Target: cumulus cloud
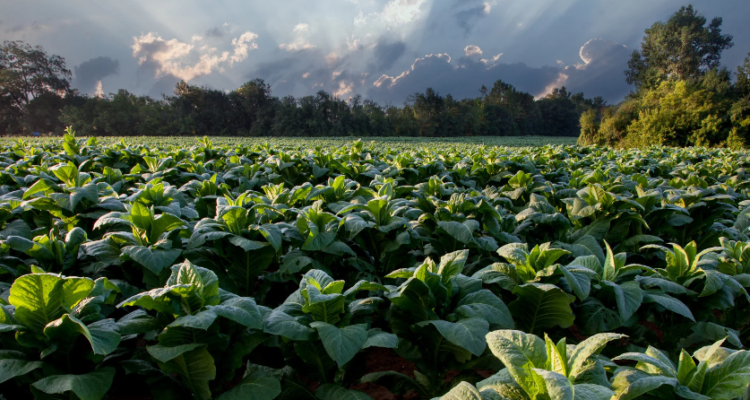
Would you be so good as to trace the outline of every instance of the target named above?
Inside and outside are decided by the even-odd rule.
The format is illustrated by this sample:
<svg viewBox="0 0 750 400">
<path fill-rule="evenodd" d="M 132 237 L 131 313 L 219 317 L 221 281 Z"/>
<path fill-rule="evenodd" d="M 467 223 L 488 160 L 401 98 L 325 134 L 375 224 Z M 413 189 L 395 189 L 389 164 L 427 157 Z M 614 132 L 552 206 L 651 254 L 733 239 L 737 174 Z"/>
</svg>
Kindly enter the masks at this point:
<svg viewBox="0 0 750 400">
<path fill-rule="evenodd" d="M 232 39 L 232 45 L 234 49 L 234 54 L 230 58 L 230 63 L 240 62 L 247 58 L 249 51 L 259 48 L 255 41 L 259 36 L 253 32 L 247 31 L 237 38 Z"/>
<path fill-rule="evenodd" d="M 109 57 L 97 57 L 84 62 L 73 68 L 75 78 L 73 82 L 74 87 L 78 88 L 83 93 L 91 93 L 96 90 L 95 86 L 100 85 L 102 80 L 107 77 L 118 73 L 119 69 L 119 61 Z"/>
<path fill-rule="evenodd" d="M 428 0 L 390 0 L 384 7 L 382 11 L 365 15 L 361 10 L 354 22 L 354 26 L 363 26 L 375 23 L 381 23 L 389 27 L 395 27 L 407 24 L 419 18 L 423 12 L 422 7 Z"/>
<path fill-rule="evenodd" d="M 579 57 L 583 63 L 565 67 L 560 73 L 556 81 L 539 95 L 544 95 L 556 87 L 565 86 L 570 90 L 576 92 L 583 92 L 588 97 L 600 96 L 611 102 L 617 102 L 633 88 L 626 83 L 623 72 L 626 68 L 631 51 L 625 46 L 609 40 L 598 38 L 587 41 L 579 50 Z"/>
<path fill-rule="evenodd" d="M 296 25 L 292 31 L 294 36 L 294 40 L 290 43 L 283 43 L 279 45 L 279 48 L 290 52 L 312 49 L 316 47 L 309 42 L 310 26 L 305 23 L 301 23 Z"/>
<path fill-rule="evenodd" d="M 479 47 L 475 45 L 469 45 L 464 48 L 464 52 L 466 57 L 477 56 L 481 56 L 483 53 L 480 47 Z"/>
<path fill-rule="evenodd" d="M 348 84 L 344 81 L 343 80 L 338 82 L 338 89 L 333 93 L 335 97 L 340 98 L 344 96 L 353 92 L 354 84 L 353 82 L 349 82 Z"/>
<path fill-rule="evenodd" d="M 248 31 L 231 40 L 232 49 L 218 52 L 216 48 L 205 45 L 198 48 L 193 44 L 182 42 L 176 39 L 165 40 L 152 31 L 139 37 L 134 37 L 134 43 L 131 47 L 133 51 L 133 57 L 137 59 L 140 66 L 153 71 L 154 77 L 158 78 L 169 75 L 187 81 L 210 74 L 215 70 L 223 71 L 225 66 L 230 66 L 247 58 L 249 51 L 258 47 L 254 40 L 259 36 L 252 32 Z"/>
<path fill-rule="evenodd" d="M 97 81 L 95 88 L 94 96 L 102 98 L 105 97 L 105 92 L 104 94 L 102 82 L 100 79 L 99 81 Z"/>
</svg>

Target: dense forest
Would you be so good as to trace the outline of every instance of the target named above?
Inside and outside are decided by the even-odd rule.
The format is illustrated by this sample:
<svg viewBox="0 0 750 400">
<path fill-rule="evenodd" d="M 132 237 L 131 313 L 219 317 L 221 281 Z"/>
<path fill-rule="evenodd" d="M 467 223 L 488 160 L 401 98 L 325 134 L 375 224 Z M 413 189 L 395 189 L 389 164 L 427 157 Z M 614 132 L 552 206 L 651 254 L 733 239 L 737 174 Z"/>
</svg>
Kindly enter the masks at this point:
<svg viewBox="0 0 750 400">
<path fill-rule="evenodd" d="M 563 87 L 538 100 L 528 93 L 519 91 L 499 79 L 491 88 L 481 87 L 478 98 L 456 99 L 449 94 L 444 96 L 428 87 L 424 93 L 413 93 L 401 107 L 383 106 L 357 95 L 347 99 L 338 98 L 324 91 L 298 98 L 273 96 L 270 85 L 259 79 L 253 80 L 230 92 L 191 85 L 183 81 L 176 85 L 174 94 L 158 99 L 136 95 L 125 90 L 105 96 L 87 96 L 70 87 L 71 72 L 65 67 L 65 60 L 56 55 L 48 56 L 43 49 L 19 42 L 5 42 L 0 50 L 0 71 L 2 82 L 2 99 L 0 105 L 0 130 L 3 134 L 60 133 L 70 125 L 81 135 L 220 136 L 420 136 L 426 137 L 539 135 L 562 136 L 577 136 L 579 132 L 579 118 L 585 110 L 604 107 L 605 103 L 601 98 L 586 99 L 582 93 L 572 94 Z"/>
<path fill-rule="evenodd" d="M 732 36 L 721 33 L 722 19 L 717 17 L 709 22 L 690 5 L 675 12 L 668 21 L 656 23 L 646 30 L 640 51 L 634 50 L 624 77 L 636 88 L 624 101 L 617 105 L 587 110 L 582 114 L 580 144 L 594 144 L 624 147 L 636 147 L 654 144 L 672 146 L 726 146 L 736 148 L 746 147 L 750 138 L 750 53 L 734 74 L 720 64 L 722 50 L 733 47 Z"/>
</svg>

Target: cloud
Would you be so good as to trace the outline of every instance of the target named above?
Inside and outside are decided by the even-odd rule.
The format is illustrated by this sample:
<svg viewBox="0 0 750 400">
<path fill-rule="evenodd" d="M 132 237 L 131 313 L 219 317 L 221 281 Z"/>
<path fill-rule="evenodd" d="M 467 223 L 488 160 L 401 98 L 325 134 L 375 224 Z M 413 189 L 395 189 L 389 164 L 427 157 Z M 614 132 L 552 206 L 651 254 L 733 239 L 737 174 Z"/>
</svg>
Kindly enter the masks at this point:
<svg viewBox="0 0 750 400">
<path fill-rule="evenodd" d="M 205 37 L 214 38 L 221 38 L 225 36 L 225 30 L 221 28 L 217 27 L 213 27 L 215 28 L 208 29 L 204 35 Z"/>
<path fill-rule="evenodd" d="M 389 69 L 394 65 L 396 61 L 402 57 L 406 49 L 406 44 L 401 41 L 390 43 L 382 37 L 373 48 L 374 58 L 371 68 L 377 71 L 384 71 Z"/>
<path fill-rule="evenodd" d="M 416 92 L 423 92 L 426 88 L 430 87 L 443 94 L 450 94 L 457 99 L 478 97 L 481 85 L 490 87 L 499 79 L 511 84 L 519 90 L 531 93 L 535 93 L 543 91 L 548 83 L 556 80 L 561 69 L 557 67 L 548 67 L 534 68 L 522 63 L 508 64 L 497 63 L 498 56 L 492 58 L 496 61 L 488 60 L 478 60 L 477 56 L 463 57 L 455 61 L 447 54 L 432 54 L 421 58 L 417 58 L 410 68 L 395 76 L 382 75 L 372 83 L 367 92 L 368 96 L 380 101 L 403 101 L 407 96 Z"/>
<path fill-rule="evenodd" d="M 51 29 L 49 25 L 41 23 L 37 21 L 34 21 L 30 24 L 25 25 L 21 24 L 19 25 L 14 25 L 14 26 L 5 30 L 6 33 L 19 34 L 23 35 L 29 33 L 33 33 L 50 30 Z"/>
<path fill-rule="evenodd" d="M 464 48 L 464 52 L 466 57 L 476 56 L 480 56 L 483 54 L 482 49 L 475 45 L 469 45 Z"/>
<path fill-rule="evenodd" d="M 249 51 L 259 48 L 255 41 L 259 36 L 253 32 L 247 31 L 237 38 L 232 39 L 232 45 L 234 49 L 234 54 L 231 56 L 230 61 L 232 63 L 236 62 L 240 62 L 247 58 Z"/>
<path fill-rule="evenodd" d="M 204 45 L 198 48 L 193 44 L 184 43 L 176 39 L 165 40 L 152 31 L 139 37 L 134 37 L 134 43 L 131 47 L 133 51 L 132 56 L 137 59 L 140 66 L 153 72 L 154 77 L 158 78 L 169 75 L 187 81 L 210 74 L 215 70 L 222 72 L 225 66 L 231 66 L 236 62 L 240 62 L 247 58 L 249 51 L 258 47 L 254 40 L 259 37 L 255 33 L 248 31 L 231 40 L 232 50 L 225 50 L 219 53 L 216 48 Z"/>
<path fill-rule="evenodd" d="M 348 84 L 344 81 L 343 80 L 338 83 L 339 84 L 338 88 L 333 94 L 335 97 L 340 98 L 346 95 L 347 94 L 352 93 L 354 87 L 354 83 L 352 81 Z"/>
<path fill-rule="evenodd" d="M 103 89 L 102 81 L 100 80 L 98 81 L 97 82 L 95 88 L 94 96 L 99 97 L 105 97 L 105 95 Z"/>
<path fill-rule="evenodd" d="M 473 7 L 457 12 L 453 16 L 457 23 L 464 31 L 465 35 L 468 35 L 472 30 L 474 25 L 482 18 L 490 14 L 492 8 L 490 2 L 484 2 Z"/>
<path fill-rule="evenodd" d="M 97 57 L 84 62 L 73 68 L 75 77 L 73 85 L 83 93 L 91 93 L 95 90 L 95 86 L 103 79 L 109 76 L 117 74 L 119 70 L 119 61 L 109 57 Z"/>
<path fill-rule="evenodd" d="M 632 87 L 626 83 L 623 71 L 627 68 L 627 62 L 632 51 L 625 46 L 606 39 L 595 38 L 586 42 L 579 50 L 579 56 L 583 63 L 566 67 L 561 71 L 555 86 L 550 87 L 549 91 L 556 87 L 565 86 L 573 92 L 582 92 L 588 97 L 600 96 L 610 102 L 617 102 L 630 92 Z"/>
<path fill-rule="evenodd" d="M 296 25 L 292 31 L 295 38 L 291 43 L 283 43 L 279 45 L 279 48 L 290 52 L 313 49 L 315 46 L 309 43 L 310 26 L 305 23 L 301 23 Z"/>
<path fill-rule="evenodd" d="M 363 26 L 375 23 L 381 23 L 388 27 L 396 27 L 410 23 L 420 17 L 422 12 L 422 7 L 428 0 L 390 0 L 384 7 L 382 11 L 365 15 L 362 11 L 355 17 L 354 26 Z"/>
</svg>

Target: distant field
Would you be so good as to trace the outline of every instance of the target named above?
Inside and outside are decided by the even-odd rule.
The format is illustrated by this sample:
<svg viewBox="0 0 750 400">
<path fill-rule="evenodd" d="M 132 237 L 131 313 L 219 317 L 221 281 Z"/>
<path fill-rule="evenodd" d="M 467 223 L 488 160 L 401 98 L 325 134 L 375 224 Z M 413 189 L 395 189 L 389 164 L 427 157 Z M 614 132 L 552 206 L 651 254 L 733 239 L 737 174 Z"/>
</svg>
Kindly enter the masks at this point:
<svg viewBox="0 0 750 400">
<path fill-rule="evenodd" d="M 548 145 L 575 145 L 577 138 L 571 137 L 516 136 L 510 137 L 468 137 L 446 138 L 388 137 L 365 137 L 360 139 L 365 143 L 374 142 L 385 147 L 396 148 L 417 148 L 425 146 L 444 148 L 454 147 L 459 148 L 479 146 L 536 147 Z M 300 138 L 255 137 L 210 137 L 215 145 L 231 145 L 238 144 L 245 145 L 268 144 L 276 146 L 297 148 L 303 146 L 337 147 L 361 138 L 353 137 L 341 137 L 319 138 L 306 137 Z M 201 137 L 186 137 L 97 137 L 97 141 L 104 143 L 119 142 L 122 138 L 126 143 L 155 145 L 162 146 L 190 146 L 196 143 Z M 62 138 L 56 137 L 25 137 L 20 139 L 43 143 L 59 142 Z M 1 138 L 0 143 L 6 143 L 20 138 Z"/>
</svg>

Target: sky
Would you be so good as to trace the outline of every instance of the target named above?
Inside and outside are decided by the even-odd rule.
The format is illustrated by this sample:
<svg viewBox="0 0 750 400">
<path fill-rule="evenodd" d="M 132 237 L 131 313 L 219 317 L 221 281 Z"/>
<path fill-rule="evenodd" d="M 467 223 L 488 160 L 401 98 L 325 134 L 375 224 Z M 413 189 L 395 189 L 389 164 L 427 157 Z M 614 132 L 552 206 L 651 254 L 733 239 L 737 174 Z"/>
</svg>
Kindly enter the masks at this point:
<svg viewBox="0 0 750 400">
<path fill-rule="evenodd" d="M 611 104 L 619 103 L 633 88 L 625 83 L 624 72 L 631 51 L 639 48 L 645 29 L 657 21 L 665 21 L 685 3 L 674 0 L 301 0 L 142 0 L 104 1 L 0 0 L 0 40 L 20 40 L 64 57 L 73 75 L 73 86 L 90 95 L 113 93 L 122 88 L 140 95 L 172 94 L 176 83 L 183 79 L 190 84 L 228 91 L 259 77 L 271 85 L 272 95 L 301 97 L 324 90 L 345 100 L 357 94 L 385 105 L 401 105 L 409 95 L 431 87 L 443 95 L 450 94 L 455 98 L 478 97 L 481 86 L 491 87 L 498 78 L 538 98 L 563 85 L 573 92 L 583 92 L 586 97 L 601 96 Z M 723 17 L 722 33 L 734 35 L 734 47 L 723 53 L 722 64 L 735 71 L 750 51 L 750 0 L 702 0 L 691 3 L 706 18 Z"/>
</svg>

